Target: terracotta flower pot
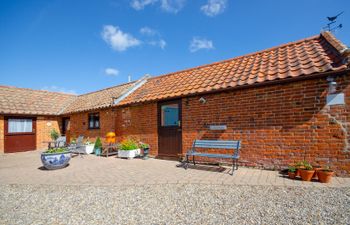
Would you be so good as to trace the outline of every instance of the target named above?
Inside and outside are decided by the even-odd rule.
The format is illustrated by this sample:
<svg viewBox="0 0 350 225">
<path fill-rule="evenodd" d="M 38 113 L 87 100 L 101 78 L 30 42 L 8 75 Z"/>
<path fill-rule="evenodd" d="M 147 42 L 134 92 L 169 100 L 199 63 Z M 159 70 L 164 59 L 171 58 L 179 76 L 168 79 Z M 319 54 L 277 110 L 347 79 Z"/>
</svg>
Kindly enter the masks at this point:
<svg viewBox="0 0 350 225">
<path fill-rule="evenodd" d="M 322 167 L 320 166 L 313 166 L 313 168 L 315 171 L 313 175 L 312 179 L 317 179 L 318 178 L 317 173 L 318 171 L 322 169 Z"/>
<path fill-rule="evenodd" d="M 316 170 L 308 170 L 302 169 L 304 170 L 300 170 L 300 175 L 302 180 L 305 181 L 311 181 L 312 178 L 315 171 Z"/>
<path fill-rule="evenodd" d="M 300 171 L 304 169 L 306 167 L 302 166 L 299 166 L 298 168 L 297 166 L 296 177 L 300 177 Z"/>
<path fill-rule="evenodd" d="M 296 172 L 288 172 L 288 175 L 290 179 L 295 179 L 296 175 Z"/>
<path fill-rule="evenodd" d="M 318 180 L 322 183 L 329 183 L 331 181 L 331 177 L 332 177 L 334 173 L 335 172 L 331 171 L 318 170 L 317 172 Z"/>
</svg>

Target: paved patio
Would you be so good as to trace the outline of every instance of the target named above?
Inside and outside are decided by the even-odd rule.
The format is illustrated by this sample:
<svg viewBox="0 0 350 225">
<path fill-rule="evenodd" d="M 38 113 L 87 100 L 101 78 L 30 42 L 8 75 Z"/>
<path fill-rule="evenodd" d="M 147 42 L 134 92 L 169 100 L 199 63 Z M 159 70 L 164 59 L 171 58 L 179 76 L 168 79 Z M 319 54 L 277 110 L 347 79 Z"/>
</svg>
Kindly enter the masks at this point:
<svg viewBox="0 0 350 225">
<path fill-rule="evenodd" d="M 176 166 L 179 162 L 173 161 L 153 159 L 145 160 L 137 159 L 129 160 L 112 157 L 107 158 L 103 157 L 97 157 L 93 155 L 87 155 L 83 157 L 78 156 L 71 159 L 70 164 L 67 168 L 53 171 L 43 170 L 40 158 L 40 151 L 0 155 L 0 184 L 44 184 L 67 185 L 96 185 L 100 186 L 109 185 L 117 186 L 130 185 L 174 184 L 215 184 L 238 185 L 288 186 L 315 187 L 350 187 L 350 178 L 344 178 L 334 177 L 332 183 L 328 184 L 324 184 L 317 182 L 303 182 L 299 180 L 291 180 L 283 176 L 277 171 L 268 171 L 241 167 L 235 171 L 233 176 L 229 175 L 230 168 L 222 168 L 202 165 L 185 170 Z"/>
<path fill-rule="evenodd" d="M 350 216 L 348 208 L 350 201 L 350 178 L 334 178 L 331 184 L 323 184 L 316 182 L 304 182 L 285 178 L 276 171 L 268 171 L 245 168 L 240 168 L 231 177 L 229 168 L 218 170 L 218 167 L 207 167 L 203 166 L 185 170 L 176 166 L 179 162 L 152 159 L 146 160 L 124 160 L 113 157 L 107 158 L 90 155 L 82 157 L 74 157 L 67 168 L 50 172 L 41 168 L 40 151 L 0 155 L 0 224 L 139 224 L 326 224 L 350 224 Z"/>
</svg>

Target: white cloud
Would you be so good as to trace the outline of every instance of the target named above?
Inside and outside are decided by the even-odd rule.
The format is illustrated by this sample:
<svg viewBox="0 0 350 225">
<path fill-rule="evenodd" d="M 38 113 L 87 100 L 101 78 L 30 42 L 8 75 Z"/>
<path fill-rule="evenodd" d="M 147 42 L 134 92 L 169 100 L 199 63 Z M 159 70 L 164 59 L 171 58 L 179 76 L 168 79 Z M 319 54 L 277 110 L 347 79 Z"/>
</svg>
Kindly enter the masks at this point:
<svg viewBox="0 0 350 225">
<path fill-rule="evenodd" d="M 119 70 L 118 70 L 114 68 L 106 68 L 104 72 L 105 72 L 106 75 L 113 76 L 117 76 L 119 74 Z"/>
<path fill-rule="evenodd" d="M 124 51 L 129 48 L 132 47 L 137 46 L 141 44 L 141 41 L 133 37 L 131 34 L 125 33 L 121 30 L 120 30 L 118 26 L 109 25 L 105 25 L 101 34 L 101 35 L 104 41 L 111 46 L 114 50 L 119 51 Z"/>
<path fill-rule="evenodd" d="M 130 4 L 132 8 L 133 8 L 136 10 L 141 10 L 145 8 L 146 6 L 156 4 L 154 3 L 159 3 L 160 5 L 160 7 L 163 11 L 176 14 L 177 13 L 183 8 L 186 2 L 186 0 L 132 0 L 131 4 Z"/>
<path fill-rule="evenodd" d="M 165 40 L 161 39 L 158 41 L 152 41 L 148 42 L 149 45 L 156 46 L 160 47 L 161 49 L 165 49 L 165 48 L 167 44 Z"/>
<path fill-rule="evenodd" d="M 72 90 L 69 90 L 63 87 L 59 87 L 54 85 L 50 86 L 46 86 L 41 89 L 42 90 L 53 92 L 57 92 L 71 94 L 75 94 L 75 95 L 77 94 L 76 91 Z"/>
<path fill-rule="evenodd" d="M 161 33 L 156 30 L 146 26 L 140 29 L 140 33 L 144 35 L 149 37 L 150 40 L 146 41 L 146 43 L 150 45 L 159 47 L 162 49 L 164 49 L 167 44 L 165 40 L 163 39 L 162 38 Z"/>
<path fill-rule="evenodd" d="M 136 10 L 140 10 L 144 9 L 145 6 L 153 4 L 158 1 L 156 0 L 133 0 L 131 3 L 131 7 L 135 9 Z"/>
<path fill-rule="evenodd" d="M 166 40 L 161 39 L 158 43 L 160 48 L 163 49 L 164 49 L 167 44 L 165 41 Z"/>
<path fill-rule="evenodd" d="M 161 0 L 161 9 L 164 11 L 172 13 L 177 13 L 184 7 L 186 0 Z"/>
<path fill-rule="evenodd" d="M 143 27 L 140 29 L 140 33 L 144 35 L 153 36 L 157 34 L 159 34 L 158 31 L 155 30 L 146 26 L 147 27 Z"/>
<path fill-rule="evenodd" d="M 189 48 L 190 52 L 195 52 L 202 49 L 214 49 L 214 46 L 212 41 L 207 39 L 203 38 L 194 37 L 191 42 Z"/>
<path fill-rule="evenodd" d="M 207 4 L 200 7 L 201 11 L 208 16 L 214 17 L 215 16 L 223 12 L 227 6 L 227 0 L 208 0 Z"/>
</svg>

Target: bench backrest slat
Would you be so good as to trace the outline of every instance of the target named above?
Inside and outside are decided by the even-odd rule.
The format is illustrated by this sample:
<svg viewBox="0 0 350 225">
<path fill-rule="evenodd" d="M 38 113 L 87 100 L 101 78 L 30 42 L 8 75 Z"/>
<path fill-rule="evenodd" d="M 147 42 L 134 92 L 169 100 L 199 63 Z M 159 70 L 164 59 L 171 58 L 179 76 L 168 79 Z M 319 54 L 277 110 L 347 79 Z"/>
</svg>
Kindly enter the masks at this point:
<svg viewBox="0 0 350 225">
<path fill-rule="evenodd" d="M 193 145 L 194 148 L 207 148 L 226 149 L 237 149 L 237 151 L 240 147 L 240 141 L 238 140 L 223 141 L 221 140 L 195 140 L 194 144 Z"/>
</svg>

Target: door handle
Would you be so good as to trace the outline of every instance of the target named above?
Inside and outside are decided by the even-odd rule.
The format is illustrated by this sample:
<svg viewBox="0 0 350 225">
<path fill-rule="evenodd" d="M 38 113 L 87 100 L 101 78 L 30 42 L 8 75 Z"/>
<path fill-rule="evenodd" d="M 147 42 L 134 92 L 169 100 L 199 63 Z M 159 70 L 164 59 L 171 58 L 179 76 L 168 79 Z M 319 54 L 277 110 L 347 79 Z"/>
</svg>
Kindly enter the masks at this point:
<svg viewBox="0 0 350 225">
<path fill-rule="evenodd" d="M 181 120 L 178 120 L 178 125 L 180 128 L 181 124 Z"/>
</svg>

